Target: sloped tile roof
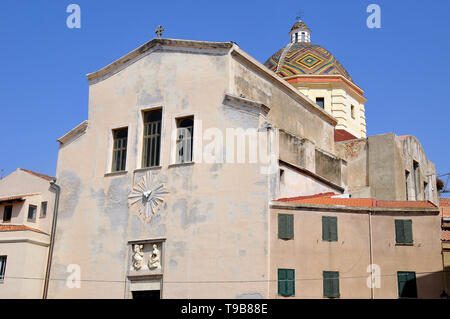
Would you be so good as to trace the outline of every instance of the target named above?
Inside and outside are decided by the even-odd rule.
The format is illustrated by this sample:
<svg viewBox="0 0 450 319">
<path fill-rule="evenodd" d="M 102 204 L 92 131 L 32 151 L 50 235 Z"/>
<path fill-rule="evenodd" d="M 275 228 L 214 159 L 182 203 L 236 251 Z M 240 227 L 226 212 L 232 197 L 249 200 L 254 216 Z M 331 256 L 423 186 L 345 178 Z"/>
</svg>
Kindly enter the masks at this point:
<svg viewBox="0 0 450 319">
<path fill-rule="evenodd" d="M 32 194 L 16 195 L 0 198 L 0 202 L 16 201 L 20 201 L 24 199 L 24 197 L 34 196 L 35 195 L 40 195 L 36 193 L 37 194 Z"/>
<path fill-rule="evenodd" d="M 383 201 L 385 200 L 378 201 L 374 198 L 335 198 L 331 197 L 335 194 L 323 193 L 315 195 L 309 196 L 303 196 L 288 198 L 284 198 L 276 200 L 285 202 L 324 205 L 346 206 L 359 207 L 375 207 L 398 208 L 437 208 L 434 204 L 429 201 Z"/>
<path fill-rule="evenodd" d="M 44 174 L 38 173 L 34 171 L 29 170 L 21 168 L 19 169 L 30 174 L 44 179 L 50 181 L 54 181 L 55 179 L 55 178 Z"/>
<path fill-rule="evenodd" d="M 450 229 L 443 229 L 441 232 L 441 237 L 442 241 L 450 241 Z"/>
<path fill-rule="evenodd" d="M 19 231 L 24 231 L 26 230 L 35 232 L 48 235 L 48 234 L 40 230 L 23 225 L 0 225 L 0 232 Z"/>
<path fill-rule="evenodd" d="M 350 133 L 345 130 L 341 129 L 335 129 L 334 134 L 334 138 L 335 142 L 348 141 L 346 140 L 358 139 L 354 135 Z"/>
</svg>

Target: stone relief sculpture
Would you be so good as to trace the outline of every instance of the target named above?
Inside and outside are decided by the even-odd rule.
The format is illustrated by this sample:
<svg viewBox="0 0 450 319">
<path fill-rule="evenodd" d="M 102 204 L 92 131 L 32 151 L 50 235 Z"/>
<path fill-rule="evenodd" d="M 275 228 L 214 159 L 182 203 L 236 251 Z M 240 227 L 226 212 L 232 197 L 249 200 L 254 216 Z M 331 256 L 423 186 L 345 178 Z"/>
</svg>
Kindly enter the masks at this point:
<svg viewBox="0 0 450 319">
<path fill-rule="evenodd" d="M 144 259 L 143 254 L 144 256 L 142 249 L 143 251 L 143 245 L 141 245 L 135 244 L 133 248 L 134 250 L 134 252 L 132 257 L 133 263 L 133 267 L 135 270 L 139 270 L 142 268 Z"/>
<path fill-rule="evenodd" d="M 150 221 L 151 217 L 156 213 L 159 207 L 164 201 L 163 195 L 168 194 L 168 190 L 164 186 L 164 184 L 159 183 L 150 172 L 147 172 L 133 187 L 128 197 L 130 205 L 137 205 L 140 215 L 144 217 L 147 222 Z"/>
<path fill-rule="evenodd" d="M 156 244 L 154 244 L 152 253 L 149 258 L 148 266 L 150 270 L 159 269 L 161 269 L 160 252 L 158 249 Z"/>
</svg>

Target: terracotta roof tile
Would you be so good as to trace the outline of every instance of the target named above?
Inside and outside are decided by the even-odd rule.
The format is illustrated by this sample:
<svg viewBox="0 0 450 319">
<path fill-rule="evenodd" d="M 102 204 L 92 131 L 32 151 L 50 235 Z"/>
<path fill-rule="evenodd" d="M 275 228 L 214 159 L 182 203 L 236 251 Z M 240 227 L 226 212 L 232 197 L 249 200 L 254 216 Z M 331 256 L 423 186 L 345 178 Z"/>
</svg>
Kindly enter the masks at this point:
<svg viewBox="0 0 450 319">
<path fill-rule="evenodd" d="M 450 198 L 439 198 L 439 205 L 441 206 L 450 207 Z"/>
<path fill-rule="evenodd" d="M 33 175 L 44 179 L 50 181 L 54 181 L 55 179 L 56 178 L 43 174 L 39 173 L 29 170 L 21 168 L 19 169 L 21 170 L 28 173 Z"/>
<path fill-rule="evenodd" d="M 321 193 L 313 195 L 303 196 L 292 197 L 286 198 L 281 198 L 275 201 L 282 201 L 287 202 L 296 200 L 300 200 L 313 198 L 322 197 L 330 197 L 336 195 L 338 195 L 333 192 L 329 192 L 325 193 Z"/>
<path fill-rule="evenodd" d="M 339 142 L 349 140 L 356 139 L 358 138 L 345 130 L 341 129 L 335 129 L 334 134 L 334 140 L 335 142 Z"/>
<path fill-rule="evenodd" d="M 26 230 L 48 235 L 48 234 L 44 232 L 37 229 L 33 228 L 23 225 L 0 225 L 0 232 L 18 231 L 22 231 Z"/>
<path fill-rule="evenodd" d="M 276 201 L 295 203 L 313 204 L 320 205 L 336 205 L 341 206 L 364 207 L 375 207 L 398 208 L 437 208 L 434 204 L 429 201 L 378 201 L 374 198 L 333 198 L 334 193 L 322 193 L 317 195 L 305 196 L 301 196 L 289 198 L 283 198 Z"/>
<path fill-rule="evenodd" d="M 11 201 L 19 201 L 23 200 L 24 197 L 32 196 L 36 195 L 40 195 L 36 193 L 37 194 L 30 194 L 20 195 L 16 195 L 0 198 L 0 202 Z"/>
<path fill-rule="evenodd" d="M 398 207 L 417 208 L 434 208 L 438 207 L 431 202 L 429 201 L 383 201 L 379 200 L 377 201 L 376 202 L 376 206 L 379 207 Z"/>
<path fill-rule="evenodd" d="M 441 232 L 441 237 L 442 241 L 450 241 L 450 230 L 444 229 Z"/>
</svg>

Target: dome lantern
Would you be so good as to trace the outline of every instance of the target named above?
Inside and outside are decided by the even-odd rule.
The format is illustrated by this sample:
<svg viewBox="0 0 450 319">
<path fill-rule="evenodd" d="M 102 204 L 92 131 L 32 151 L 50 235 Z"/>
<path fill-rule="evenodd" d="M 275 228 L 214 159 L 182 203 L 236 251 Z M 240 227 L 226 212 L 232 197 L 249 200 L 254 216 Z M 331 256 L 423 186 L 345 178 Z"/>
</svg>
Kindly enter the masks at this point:
<svg viewBox="0 0 450 319">
<path fill-rule="evenodd" d="M 310 34 L 311 32 L 304 22 L 300 20 L 297 21 L 292 27 L 290 33 L 290 43 L 292 43 L 305 42 L 310 43 Z"/>
</svg>

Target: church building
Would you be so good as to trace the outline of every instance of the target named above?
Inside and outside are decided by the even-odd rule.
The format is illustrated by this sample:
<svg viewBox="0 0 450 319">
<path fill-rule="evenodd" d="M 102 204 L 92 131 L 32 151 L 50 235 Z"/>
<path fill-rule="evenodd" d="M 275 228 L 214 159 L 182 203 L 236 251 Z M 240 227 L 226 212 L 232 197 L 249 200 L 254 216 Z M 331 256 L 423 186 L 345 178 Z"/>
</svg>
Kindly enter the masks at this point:
<svg viewBox="0 0 450 319">
<path fill-rule="evenodd" d="M 87 77 L 89 82 L 89 118 L 60 138 L 56 182 L 60 189 L 53 251 L 45 295 L 49 298 L 410 298 L 438 298 L 443 289 L 439 214 L 435 167 L 428 159 L 419 141 L 413 136 L 398 136 L 393 133 L 366 137 L 365 94 L 332 53 L 312 42 L 311 32 L 304 22 L 298 20 L 285 38 L 290 42 L 262 64 L 231 42 L 216 42 L 155 38 Z"/>
</svg>

